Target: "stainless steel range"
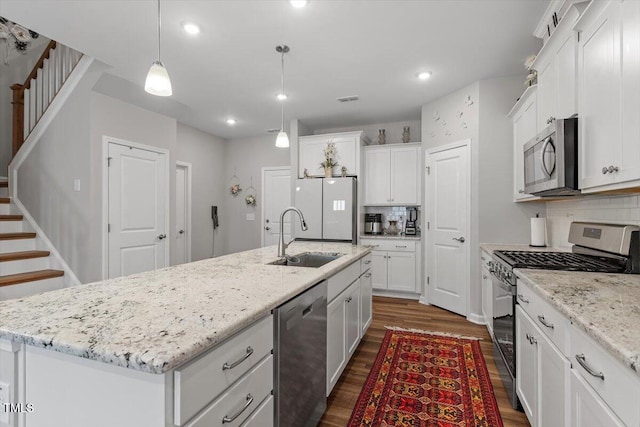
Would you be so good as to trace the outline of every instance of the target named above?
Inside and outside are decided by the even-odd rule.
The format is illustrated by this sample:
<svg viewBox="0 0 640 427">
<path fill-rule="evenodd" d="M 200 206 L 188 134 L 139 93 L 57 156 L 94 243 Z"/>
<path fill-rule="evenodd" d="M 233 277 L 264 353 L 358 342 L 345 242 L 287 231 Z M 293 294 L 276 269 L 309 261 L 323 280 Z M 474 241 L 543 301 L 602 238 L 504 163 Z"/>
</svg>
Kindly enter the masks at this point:
<svg viewBox="0 0 640 427">
<path fill-rule="evenodd" d="M 515 305 L 522 296 L 518 294 L 516 277 L 513 271 L 516 268 L 530 268 L 588 272 L 621 273 L 640 274 L 640 227 L 629 225 L 623 225 L 577 222 L 573 222 L 570 227 L 569 242 L 573 244 L 572 252 L 496 251 L 489 268 L 493 276 L 494 314 L 493 322 L 494 342 L 494 351 L 496 362 L 513 407 L 519 409 L 520 405 L 515 390 L 516 359 L 515 334 Z M 511 295 L 506 300 L 509 304 L 505 304 L 505 295 Z"/>
</svg>

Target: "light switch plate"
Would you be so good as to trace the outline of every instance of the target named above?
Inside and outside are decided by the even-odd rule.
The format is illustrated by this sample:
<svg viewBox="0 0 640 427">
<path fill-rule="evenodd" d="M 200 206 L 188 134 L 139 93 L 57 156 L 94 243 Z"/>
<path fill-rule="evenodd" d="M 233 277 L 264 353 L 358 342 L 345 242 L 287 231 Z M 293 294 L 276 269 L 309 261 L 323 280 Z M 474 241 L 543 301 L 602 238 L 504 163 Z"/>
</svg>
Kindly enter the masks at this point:
<svg viewBox="0 0 640 427">
<path fill-rule="evenodd" d="M 79 192 L 81 188 L 81 183 L 80 179 L 74 179 L 74 191 Z"/>
<path fill-rule="evenodd" d="M 249 221 L 254 221 L 255 219 L 255 214 L 253 213 L 247 213 L 246 216 L 246 220 Z"/>
</svg>

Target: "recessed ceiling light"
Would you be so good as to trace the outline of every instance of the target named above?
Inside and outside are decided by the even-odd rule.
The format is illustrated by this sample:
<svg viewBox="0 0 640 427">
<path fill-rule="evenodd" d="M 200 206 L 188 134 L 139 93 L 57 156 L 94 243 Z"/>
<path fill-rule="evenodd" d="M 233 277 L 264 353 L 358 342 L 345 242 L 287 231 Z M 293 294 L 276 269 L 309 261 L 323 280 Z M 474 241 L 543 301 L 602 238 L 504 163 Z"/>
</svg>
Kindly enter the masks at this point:
<svg viewBox="0 0 640 427">
<path fill-rule="evenodd" d="M 228 118 L 226 121 L 227 124 L 231 126 L 236 124 L 236 120 L 232 118 Z"/>
<path fill-rule="evenodd" d="M 308 2 L 307 0 L 290 0 L 290 3 L 293 7 L 298 8 L 302 8 L 306 6 Z"/>
<path fill-rule="evenodd" d="M 281 101 L 283 101 L 287 99 L 288 97 L 287 95 L 283 93 L 279 93 L 277 96 L 277 99 Z"/>
<path fill-rule="evenodd" d="M 187 22 L 183 24 L 183 28 L 188 34 L 195 35 L 199 33 L 200 29 L 198 25 L 194 23 L 190 22 Z"/>
<path fill-rule="evenodd" d="M 429 71 L 424 71 L 417 74 L 418 79 L 423 80 L 427 80 L 431 77 L 432 73 Z"/>
</svg>

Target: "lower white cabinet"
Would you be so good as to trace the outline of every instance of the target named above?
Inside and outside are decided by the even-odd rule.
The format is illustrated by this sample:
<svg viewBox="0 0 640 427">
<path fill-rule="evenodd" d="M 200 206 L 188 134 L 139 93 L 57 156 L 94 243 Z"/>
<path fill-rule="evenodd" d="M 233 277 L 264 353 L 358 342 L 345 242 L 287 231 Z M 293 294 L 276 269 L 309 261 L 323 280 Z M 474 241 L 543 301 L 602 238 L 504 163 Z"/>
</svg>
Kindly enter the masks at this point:
<svg viewBox="0 0 640 427">
<path fill-rule="evenodd" d="M 605 403 L 585 381 L 581 377 L 577 372 L 572 370 L 571 375 L 571 415 L 575 425 L 582 427 L 623 427 L 624 425 Z"/>
<path fill-rule="evenodd" d="M 328 304 L 327 312 L 327 396 L 328 396 L 340 377 L 350 357 L 353 353 L 359 342 L 360 337 L 359 318 L 360 292 L 360 281 L 358 279 L 347 288 L 347 289 Z"/>
<path fill-rule="evenodd" d="M 482 286 L 482 312 L 486 326 L 491 337 L 493 337 L 493 284 L 491 274 L 488 265 L 491 259 L 489 255 L 487 255 L 483 252 L 481 260 L 482 260 L 482 273 L 481 271 L 482 278 L 481 282 Z"/>
<path fill-rule="evenodd" d="M 272 424 L 274 419 L 274 400 L 273 395 L 269 395 L 260 405 L 240 427 L 264 427 Z"/>
<path fill-rule="evenodd" d="M 327 309 L 327 373 L 326 384 L 328 397 L 338 380 L 372 321 L 372 272 L 370 268 L 373 264 L 371 254 L 360 260 L 359 268 L 349 270 L 345 269 L 341 275 L 341 280 L 350 283 L 337 295 L 329 298 Z"/>
<path fill-rule="evenodd" d="M 420 242 L 408 240 L 380 239 L 362 239 L 360 244 L 374 247 L 372 254 L 372 287 L 377 290 L 396 291 L 407 293 L 421 293 L 420 274 Z"/>
<path fill-rule="evenodd" d="M 517 305 L 516 312 L 516 376 L 516 384 L 517 392 L 526 415 L 533 427 L 556 427 L 569 425 L 567 408 L 567 395 L 569 388 L 569 375 L 571 364 L 567 359 L 545 335 L 521 307 Z"/>
</svg>

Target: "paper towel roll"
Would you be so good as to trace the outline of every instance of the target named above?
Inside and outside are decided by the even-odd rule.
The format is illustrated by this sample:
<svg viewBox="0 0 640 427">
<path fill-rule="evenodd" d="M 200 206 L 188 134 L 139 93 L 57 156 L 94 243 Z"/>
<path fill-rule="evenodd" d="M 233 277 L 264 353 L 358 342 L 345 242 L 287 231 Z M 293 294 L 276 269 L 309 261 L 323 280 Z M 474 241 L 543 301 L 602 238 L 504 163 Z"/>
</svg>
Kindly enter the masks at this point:
<svg viewBox="0 0 640 427">
<path fill-rule="evenodd" d="M 531 218 L 531 241 L 530 246 L 535 247 L 546 247 L 546 219 L 537 217 L 535 218 Z"/>
</svg>

